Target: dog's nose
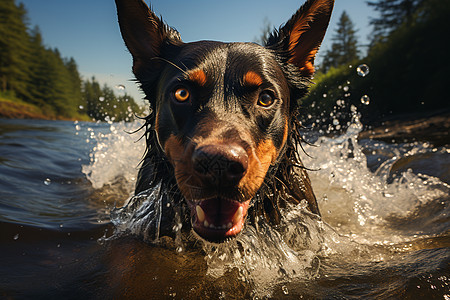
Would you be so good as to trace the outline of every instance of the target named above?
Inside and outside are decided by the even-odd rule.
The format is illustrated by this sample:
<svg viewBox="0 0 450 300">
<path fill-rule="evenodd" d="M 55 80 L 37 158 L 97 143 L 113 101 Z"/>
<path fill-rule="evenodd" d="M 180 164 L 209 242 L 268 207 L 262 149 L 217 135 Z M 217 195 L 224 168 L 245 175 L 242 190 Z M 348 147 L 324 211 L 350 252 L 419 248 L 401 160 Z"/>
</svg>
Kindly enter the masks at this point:
<svg viewBox="0 0 450 300">
<path fill-rule="evenodd" d="M 230 144 L 228 145 L 205 145 L 200 147 L 195 150 L 192 157 L 193 167 L 197 175 L 211 184 L 218 186 L 227 186 L 236 185 L 245 174 L 246 174 L 248 166 L 248 156 L 244 148 L 237 145 Z"/>
</svg>

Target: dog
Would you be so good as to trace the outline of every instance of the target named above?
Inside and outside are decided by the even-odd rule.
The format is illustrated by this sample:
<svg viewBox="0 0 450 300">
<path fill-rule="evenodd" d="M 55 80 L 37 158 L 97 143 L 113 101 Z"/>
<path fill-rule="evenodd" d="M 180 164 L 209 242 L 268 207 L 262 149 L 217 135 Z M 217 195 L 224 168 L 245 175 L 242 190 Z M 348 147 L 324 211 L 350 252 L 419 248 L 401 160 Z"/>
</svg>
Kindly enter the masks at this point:
<svg viewBox="0 0 450 300">
<path fill-rule="evenodd" d="M 306 94 L 314 72 L 314 60 L 327 28 L 335 0 L 307 0 L 285 25 L 272 33 L 264 46 L 253 43 L 226 43 L 213 41 L 183 42 L 178 32 L 164 23 L 142 0 L 116 0 L 120 30 L 126 45 L 133 58 L 133 72 L 153 111 L 145 119 L 147 150 L 139 171 L 135 192 L 137 194 L 153 187 L 160 181 L 167 193 L 161 223 L 169 232 L 172 227 L 174 215 L 170 205 L 180 207 L 184 213 L 183 228 L 187 228 L 206 241 L 219 243 L 237 236 L 247 224 L 262 219 L 276 226 L 282 218 L 281 209 L 304 202 L 312 213 L 321 215 L 306 170 L 300 159 L 302 137 L 299 132 L 301 125 L 298 119 L 301 98 Z"/>
</svg>

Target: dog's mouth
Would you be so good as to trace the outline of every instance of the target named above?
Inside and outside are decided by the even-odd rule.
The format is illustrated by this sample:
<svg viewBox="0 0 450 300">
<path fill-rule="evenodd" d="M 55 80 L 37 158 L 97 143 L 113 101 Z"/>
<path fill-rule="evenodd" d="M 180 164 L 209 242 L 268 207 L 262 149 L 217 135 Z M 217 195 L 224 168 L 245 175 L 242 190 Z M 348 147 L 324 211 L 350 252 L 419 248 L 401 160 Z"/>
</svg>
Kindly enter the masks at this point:
<svg viewBox="0 0 450 300">
<path fill-rule="evenodd" d="M 234 200 L 221 198 L 212 198 L 196 202 L 191 202 L 192 225 L 195 232 L 204 239 L 211 242 L 221 242 L 227 239 L 235 236 L 241 232 L 244 226 L 250 201 L 240 202 Z"/>
</svg>

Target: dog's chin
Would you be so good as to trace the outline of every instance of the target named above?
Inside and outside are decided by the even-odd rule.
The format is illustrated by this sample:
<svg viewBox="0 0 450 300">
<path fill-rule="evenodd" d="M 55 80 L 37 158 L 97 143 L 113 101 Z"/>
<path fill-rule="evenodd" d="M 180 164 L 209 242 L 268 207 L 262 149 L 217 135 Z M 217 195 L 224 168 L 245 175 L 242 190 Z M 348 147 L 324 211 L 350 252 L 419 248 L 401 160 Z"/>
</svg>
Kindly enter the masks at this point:
<svg viewBox="0 0 450 300">
<path fill-rule="evenodd" d="M 219 243 L 234 237 L 240 233 L 244 226 L 250 202 L 249 200 L 242 202 L 230 199 L 216 197 L 203 200 L 189 201 L 189 205 L 191 210 L 191 217 L 192 227 L 195 233 L 204 240 L 215 243 Z"/>
</svg>

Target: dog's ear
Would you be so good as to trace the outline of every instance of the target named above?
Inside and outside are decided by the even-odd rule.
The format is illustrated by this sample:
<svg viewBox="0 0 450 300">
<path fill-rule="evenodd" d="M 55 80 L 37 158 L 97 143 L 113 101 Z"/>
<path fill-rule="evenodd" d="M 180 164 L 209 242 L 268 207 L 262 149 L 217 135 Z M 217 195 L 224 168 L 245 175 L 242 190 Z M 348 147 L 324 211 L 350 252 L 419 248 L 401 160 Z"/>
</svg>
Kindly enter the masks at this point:
<svg viewBox="0 0 450 300">
<path fill-rule="evenodd" d="M 159 18 L 155 14 L 142 0 L 116 0 L 117 11 L 120 29 L 126 45 L 133 57 L 133 71 L 139 81 L 143 79 L 139 77 L 148 76 L 148 72 L 158 72 L 162 62 L 159 58 L 163 58 L 164 47 L 174 46 L 183 44 L 177 31 L 169 27 Z"/>
<path fill-rule="evenodd" d="M 314 73 L 314 59 L 325 34 L 331 15 L 334 4 L 334 0 L 308 0 L 292 17 L 285 25 L 271 35 L 266 43 L 266 47 L 276 51 L 279 56 L 283 57 L 285 62 L 295 65 L 299 69 L 302 76 L 311 77 Z"/>
</svg>

